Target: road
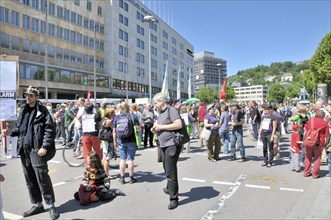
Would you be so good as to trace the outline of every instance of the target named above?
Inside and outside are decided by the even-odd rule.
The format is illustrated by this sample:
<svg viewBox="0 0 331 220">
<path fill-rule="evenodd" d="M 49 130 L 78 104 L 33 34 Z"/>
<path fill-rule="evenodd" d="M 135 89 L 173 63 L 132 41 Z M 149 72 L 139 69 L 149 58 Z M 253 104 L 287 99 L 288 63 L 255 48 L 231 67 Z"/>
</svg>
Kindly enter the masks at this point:
<svg viewBox="0 0 331 220">
<path fill-rule="evenodd" d="M 330 178 L 325 176 L 327 172 L 327 166 L 321 166 L 321 178 L 303 177 L 303 173 L 290 172 L 288 153 L 290 135 L 283 136 L 281 140 L 281 159 L 276 160 L 271 168 L 262 167 L 262 149 L 255 148 L 255 142 L 251 141 L 246 128 L 244 138 L 244 143 L 246 147 L 247 162 L 226 161 L 229 155 L 221 154 L 221 160 L 216 162 L 208 161 L 206 148 L 198 146 L 198 140 L 191 140 L 191 153 L 182 153 L 178 162 L 179 178 L 179 208 L 170 211 L 167 207 L 169 202 L 168 197 L 162 190 L 166 183 L 161 163 L 156 162 L 156 148 L 136 150 L 135 171 L 138 182 L 134 184 L 126 184 L 122 185 L 116 180 L 112 180 L 112 187 L 124 191 L 126 196 L 117 198 L 109 202 L 99 202 L 84 206 L 80 205 L 73 197 L 74 192 L 78 189 L 83 172 L 83 167 L 76 168 L 68 167 L 62 160 L 62 146 L 57 145 L 57 154 L 49 163 L 49 171 L 54 187 L 56 198 L 56 204 L 59 208 L 61 219 L 331 219 L 330 209 L 331 205 Z M 4 205 L 3 209 L 5 218 L 12 219 L 21 219 L 23 212 L 29 209 L 31 205 L 23 176 L 20 159 L 3 159 L 0 163 L 2 173 L 6 178 L 5 182 L 1 183 L 1 192 Z M 118 160 L 111 160 L 111 174 L 119 176 Z M 49 219 L 48 213 L 43 213 L 33 217 L 33 219 Z"/>
</svg>

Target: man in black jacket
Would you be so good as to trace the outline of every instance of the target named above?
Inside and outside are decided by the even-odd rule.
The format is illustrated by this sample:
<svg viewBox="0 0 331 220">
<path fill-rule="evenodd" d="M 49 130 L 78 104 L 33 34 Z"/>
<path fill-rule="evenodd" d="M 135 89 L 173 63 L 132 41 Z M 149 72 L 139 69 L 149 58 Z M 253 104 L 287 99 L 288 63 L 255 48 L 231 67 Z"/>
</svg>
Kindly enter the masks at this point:
<svg viewBox="0 0 331 220">
<path fill-rule="evenodd" d="M 58 219 L 60 215 L 54 205 L 55 199 L 54 192 L 51 180 L 48 174 L 48 166 L 47 161 L 53 158 L 56 152 L 54 138 L 55 140 L 55 129 L 52 117 L 46 107 L 41 104 L 38 100 L 39 96 L 39 89 L 29 86 L 24 94 L 27 103 L 17 121 L 17 127 L 11 130 L 3 130 L 2 134 L 8 136 L 18 136 L 17 152 L 20 156 L 24 174 L 31 201 L 33 205 L 31 209 L 23 213 L 24 218 L 41 213 L 45 211 L 42 202 L 42 195 L 49 208 L 49 213 L 52 220 Z"/>
</svg>

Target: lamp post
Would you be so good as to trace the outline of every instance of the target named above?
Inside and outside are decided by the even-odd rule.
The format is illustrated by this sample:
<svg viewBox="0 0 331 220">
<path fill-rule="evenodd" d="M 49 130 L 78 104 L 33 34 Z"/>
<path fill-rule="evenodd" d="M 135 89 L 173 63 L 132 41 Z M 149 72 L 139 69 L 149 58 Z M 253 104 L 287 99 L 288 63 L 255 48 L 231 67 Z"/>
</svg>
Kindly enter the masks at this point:
<svg viewBox="0 0 331 220">
<path fill-rule="evenodd" d="M 48 101 L 48 17 L 47 4 L 47 0 L 45 2 L 45 99 L 47 103 Z"/>
<path fill-rule="evenodd" d="M 219 90 L 221 90 L 221 68 L 222 64 L 221 63 L 217 63 L 216 66 L 220 67 L 218 68 L 219 74 L 219 78 L 218 76 L 219 80 Z"/>
<path fill-rule="evenodd" d="M 94 51 L 94 65 L 93 63 L 94 70 L 93 68 L 94 76 L 94 106 L 96 106 L 96 24 L 94 27 L 94 49 L 93 47 Z"/>
<path fill-rule="evenodd" d="M 151 35 L 150 26 L 149 29 L 149 53 L 148 51 L 149 57 L 149 101 L 151 104 L 152 98 L 152 93 L 151 76 Z M 157 22 L 156 18 L 154 16 L 148 15 L 144 17 L 144 22 L 150 23 L 149 24 L 149 25 L 155 23 L 153 22 Z"/>
</svg>

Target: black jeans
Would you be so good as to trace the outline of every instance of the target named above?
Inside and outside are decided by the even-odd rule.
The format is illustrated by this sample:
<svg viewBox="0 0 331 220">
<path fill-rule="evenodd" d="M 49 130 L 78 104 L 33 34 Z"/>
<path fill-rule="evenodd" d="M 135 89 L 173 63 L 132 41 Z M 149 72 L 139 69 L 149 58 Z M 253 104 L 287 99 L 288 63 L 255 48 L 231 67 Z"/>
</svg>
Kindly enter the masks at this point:
<svg viewBox="0 0 331 220">
<path fill-rule="evenodd" d="M 153 145 L 153 133 L 151 131 L 152 125 L 146 125 L 145 123 L 144 128 L 144 147 L 147 147 L 147 140 L 149 137 L 149 146 L 152 147 Z"/>
<path fill-rule="evenodd" d="M 36 149 L 27 149 L 23 150 L 20 156 L 21 160 L 26 183 L 29 193 L 30 198 L 32 205 L 42 201 L 42 196 L 43 196 L 46 204 L 53 204 L 55 201 L 54 191 L 50 177 L 48 174 L 48 167 L 47 162 L 44 158 L 39 156 Z"/>
<path fill-rule="evenodd" d="M 161 147 L 161 153 L 163 165 L 167 180 L 167 188 L 169 192 L 169 196 L 170 200 L 178 200 L 178 191 L 179 187 L 178 182 L 178 178 L 177 163 L 179 156 L 181 152 L 182 146 L 178 147 L 174 145 L 173 146 L 163 147 Z"/>
<path fill-rule="evenodd" d="M 272 163 L 274 157 L 273 142 L 270 141 L 271 137 L 271 133 L 266 133 L 262 132 L 261 137 L 261 139 L 263 143 L 263 152 L 264 162 L 267 163 L 271 164 L 271 161 Z"/>
</svg>

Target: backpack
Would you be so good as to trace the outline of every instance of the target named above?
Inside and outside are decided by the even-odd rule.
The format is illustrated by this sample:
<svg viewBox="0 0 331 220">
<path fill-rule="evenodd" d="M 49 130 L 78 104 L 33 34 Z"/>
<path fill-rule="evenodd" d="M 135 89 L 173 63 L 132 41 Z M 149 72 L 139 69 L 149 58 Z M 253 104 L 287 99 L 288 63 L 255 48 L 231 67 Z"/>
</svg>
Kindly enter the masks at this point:
<svg viewBox="0 0 331 220">
<path fill-rule="evenodd" d="M 305 126 L 309 119 L 310 118 L 306 115 L 304 118 L 301 114 L 299 114 L 300 122 L 300 128 L 299 132 L 300 136 L 300 141 L 304 140 L 303 139 L 304 131 Z"/>
<path fill-rule="evenodd" d="M 314 119 L 312 119 L 311 128 L 305 133 L 303 141 L 303 145 L 306 147 L 318 147 L 320 145 L 319 138 L 319 131 L 323 129 L 324 127 L 318 129 L 314 128 Z"/>
<path fill-rule="evenodd" d="M 118 117 L 116 127 L 116 131 L 117 137 L 122 139 L 123 138 L 127 138 L 133 134 L 133 126 L 132 121 L 130 118 L 130 114 L 122 114 Z"/>
</svg>

